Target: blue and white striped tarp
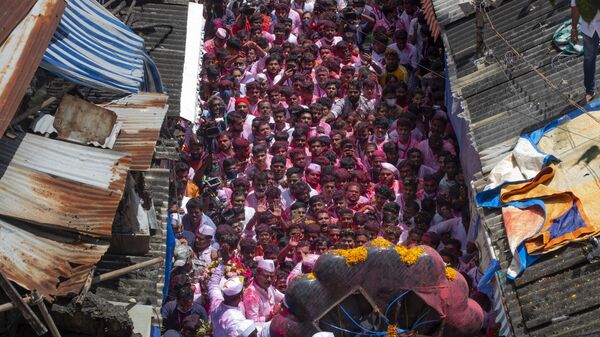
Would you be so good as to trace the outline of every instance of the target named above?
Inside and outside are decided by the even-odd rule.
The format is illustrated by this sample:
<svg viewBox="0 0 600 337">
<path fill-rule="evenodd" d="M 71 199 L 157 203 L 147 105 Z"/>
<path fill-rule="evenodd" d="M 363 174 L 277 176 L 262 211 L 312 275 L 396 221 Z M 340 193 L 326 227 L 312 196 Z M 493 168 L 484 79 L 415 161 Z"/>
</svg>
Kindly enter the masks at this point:
<svg viewBox="0 0 600 337">
<path fill-rule="evenodd" d="M 76 83 L 97 89 L 127 93 L 136 93 L 141 91 L 164 92 L 157 67 L 144 49 L 144 41 L 122 22 L 95 0 L 69 0 L 60 23 L 43 57 L 41 67 L 59 76 L 64 77 Z"/>
</svg>

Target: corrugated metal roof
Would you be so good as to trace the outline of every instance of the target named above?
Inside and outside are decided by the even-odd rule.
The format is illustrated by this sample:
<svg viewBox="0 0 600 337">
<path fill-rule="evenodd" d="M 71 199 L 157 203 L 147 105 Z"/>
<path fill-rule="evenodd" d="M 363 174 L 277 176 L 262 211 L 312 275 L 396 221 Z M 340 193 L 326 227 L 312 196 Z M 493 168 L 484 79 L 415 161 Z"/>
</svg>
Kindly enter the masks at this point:
<svg viewBox="0 0 600 337">
<path fill-rule="evenodd" d="M 421 6 L 424 12 L 426 20 L 431 31 L 431 36 L 435 39 L 433 40 L 437 40 L 441 32 L 439 23 L 436 16 L 435 9 L 433 4 L 433 0 L 421 0 Z"/>
<path fill-rule="evenodd" d="M 0 135 L 3 135 L 20 104 L 23 96 L 37 68 L 65 8 L 66 4 L 64 0 L 39 0 L 24 19 L 15 27 L 0 47 Z M 16 16 L 20 16 L 19 11 L 13 12 L 10 8 L 8 12 Z M 7 11 L 3 3 L 0 12 Z M 8 5 L 13 2 L 9 0 Z"/>
<path fill-rule="evenodd" d="M 12 219 L 0 219 L 0 270 L 12 281 L 27 289 L 36 289 L 44 296 L 49 299 L 54 296 L 59 296 L 77 293 L 86 279 L 91 269 L 106 251 L 108 247 L 108 243 L 98 242 L 91 242 L 86 243 L 75 237 L 71 238 L 63 234 L 59 236 L 40 231 L 19 221 Z"/>
<path fill-rule="evenodd" d="M 0 3 L 0 44 L 2 44 L 12 31 L 24 17 L 28 14 L 33 6 L 36 2 L 36 0 L 5 0 Z"/>
<path fill-rule="evenodd" d="M 432 0 L 437 14 L 437 18 L 441 25 L 445 26 L 452 23 L 465 17 L 465 12 L 462 11 L 459 5 L 459 1 L 455 0 Z"/>
<path fill-rule="evenodd" d="M 0 139 L 0 214 L 22 219 L 26 221 L 74 232 L 96 236 L 110 236 L 113 219 L 120 200 L 132 158 L 125 153 L 84 146 L 46 138 L 32 134 L 25 134 L 14 140 L 5 138 Z"/>
<path fill-rule="evenodd" d="M 160 133 L 161 127 L 168 109 L 167 101 L 168 95 L 157 93 L 142 93 L 130 95 L 102 106 L 117 113 L 117 122 L 122 122 L 121 132 L 119 134 L 113 147 L 113 150 L 130 153 L 132 160 L 130 167 L 131 170 L 147 170 L 150 166 L 155 146 Z"/>
<path fill-rule="evenodd" d="M 76 83 L 91 87 L 109 91 L 128 93 L 143 91 L 150 91 L 163 92 L 160 76 L 153 62 L 148 56 L 144 48 L 144 41 L 125 24 L 119 20 L 108 10 L 96 1 L 90 0 L 69 0 L 61 21 L 56 30 L 40 63 L 40 67 Z"/>
<path fill-rule="evenodd" d="M 177 1 L 149 0 L 142 2 L 138 1 L 132 12 L 132 18 L 130 26 L 144 39 L 146 49 L 149 55 L 155 62 L 160 72 L 163 85 L 169 96 L 169 116 L 179 116 L 181 90 L 184 61 L 188 6 L 188 1 Z M 151 28 L 136 29 L 136 27 L 152 26 Z M 127 11 L 128 6 L 122 10 L 123 13 Z"/>
<path fill-rule="evenodd" d="M 475 17 L 460 15 L 453 0 L 433 0 L 438 19 L 443 26 L 443 34 L 450 70 L 453 90 L 460 92 L 466 108 L 465 115 L 471 120 L 470 129 L 483 165 L 483 174 L 487 174 L 496 162 L 510 151 L 523 131 L 535 129 L 551 119 L 573 109 L 561 94 L 576 98 L 583 93 L 582 57 L 567 57 L 558 59 L 559 52 L 552 45 L 552 35 L 559 25 L 570 18 L 569 1 L 561 0 L 554 8 L 548 0 L 506 1 L 496 8 L 489 8 L 488 12 L 497 29 L 528 61 L 521 60 L 511 52 L 508 46 L 492 31 L 487 23 L 484 29 L 484 40 L 492 55 L 484 67 L 478 68 L 473 61 L 475 50 Z M 573 244 L 547 255 L 531 266 L 515 282 L 507 281 L 501 284 L 504 295 L 503 301 L 515 336 L 579 336 L 597 331 L 600 327 L 600 320 L 597 314 L 600 302 L 594 294 L 599 289 L 600 264 L 588 262 L 584 255 L 587 244 Z M 490 236 L 492 247 L 504 271 L 512 259 L 500 210 L 480 209 L 483 225 Z M 537 67 L 552 81 L 559 86 L 561 93 L 554 91 L 529 65 Z M 474 183 L 480 191 L 487 183 L 485 177 Z"/>
<path fill-rule="evenodd" d="M 54 126 L 58 132 L 58 138 L 80 143 L 85 144 L 95 143 L 100 144 L 104 144 L 106 139 L 110 137 L 116 122 L 117 116 L 114 112 L 98 106 L 77 97 L 66 94 L 62 99 L 55 115 Z"/>
</svg>

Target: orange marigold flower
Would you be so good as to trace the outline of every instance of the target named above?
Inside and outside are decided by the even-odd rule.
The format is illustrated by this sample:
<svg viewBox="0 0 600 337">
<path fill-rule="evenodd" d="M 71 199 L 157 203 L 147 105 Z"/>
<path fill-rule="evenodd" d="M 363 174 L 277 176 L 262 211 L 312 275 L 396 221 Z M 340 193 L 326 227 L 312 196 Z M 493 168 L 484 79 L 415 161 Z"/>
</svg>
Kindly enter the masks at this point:
<svg viewBox="0 0 600 337">
<path fill-rule="evenodd" d="M 351 265 L 363 262 L 367 259 L 368 252 L 366 248 L 361 246 L 356 248 L 350 249 L 338 249 L 331 251 L 331 253 L 340 256 L 344 257 L 347 265 Z"/>
<path fill-rule="evenodd" d="M 407 265 L 413 265 L 417 262 L 421 255 L 425 254 L 425 250 L 421 247 L 417 247 L 409 248 L 403 245 L 399 245 L 394 247 L 395 250 L 403 263 Z"/>
<path fill-rule="evenodd" d="M 387 336 L 390 337 L 398 337 L 397 330 L 397 326 L 395 325 L 389 325 L 387 329 Z"/>
<path fill-rule="evenodd" d="M 370 243 L 372 246 L 380 248 L 387 248 L 391 247 L 391 243 L 387 240 L 382 238 L 377 238 L 373 240 Z"/>
<path fill-rule="evenodd" d="M 445 275 L 448 280 L 452 281 L 456 278 L 458 273 L 454 268 L 447 266 L 445 269 Z"/>
</svg>

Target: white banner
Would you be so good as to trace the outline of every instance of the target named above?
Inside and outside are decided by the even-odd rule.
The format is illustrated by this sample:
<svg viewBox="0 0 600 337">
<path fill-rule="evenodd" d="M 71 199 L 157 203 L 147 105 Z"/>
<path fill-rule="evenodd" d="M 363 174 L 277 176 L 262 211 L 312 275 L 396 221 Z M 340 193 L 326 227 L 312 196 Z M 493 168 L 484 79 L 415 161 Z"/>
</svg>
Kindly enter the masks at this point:
<svg viewBox="0 0 600 337">
<path fill-rule="evenodd" d="M 198 113 L 198 84 L 203 52 L 205 19 L 203 15 L 204 5 L 191 2 L 189 3 L 188 12 L 186 34 L 186 43 L 184 65 L 182 77 L 182 84 L 180 100 L 180 117 L 190 121 L 195 121 Z"/>
</svg>

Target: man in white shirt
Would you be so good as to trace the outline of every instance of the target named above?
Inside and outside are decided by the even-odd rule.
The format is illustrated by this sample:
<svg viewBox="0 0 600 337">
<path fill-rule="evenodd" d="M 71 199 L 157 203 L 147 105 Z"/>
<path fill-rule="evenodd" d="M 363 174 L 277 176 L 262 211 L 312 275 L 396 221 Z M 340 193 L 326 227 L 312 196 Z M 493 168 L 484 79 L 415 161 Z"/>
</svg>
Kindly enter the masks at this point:
<svg viewBox="0 0 600 337">
<path fill-rule="evenodd" d="M 195 239 L 194 246 L 194 250 L 197 256 L 197 259 L 201 261 L 205 267 L 211 264 L 213 256 L 217 250 L 211 245 L 214 235 L 216 231 L 214 228 L 207 225 L 202 225 L 199 229 Z"/>
<path fill-rule="evenodd" d="M 297 13 L 301 15 L 305 12 L 312 12 L 314 8 L 314 5 L 315 1 L 313 0 L 292 0 L 290 4 L 291 5 L 291 9 L 296 11 Z"/>
<path fill-rule="evenodd" d="M 388 45 L 388 48 L 395 50 L 400 56 L 400 64 L 410 70 L 411 72 L 417 69 L 418 64 L 417 51 L 414 45 L 408 42 L 408 32 L 405 30 L 398 30 L 395 34 L 395 43 Z"/>
<path fill-rule="evenodd" d="M 244 280 L 243 277 L 236 276 L 229 279 L 220 285 L 223 274 L 223 264 L 215 268 L 208 284 L 208 293 L 210 301 L 210 318 L 213 329 L 213 333 L 215 337 L 226 337 L 237 336 L 237 331 L 236 327 L 242 322 L 247 319 L 239 309 L 238 305 L 242 301 Z"/>
<path fill-rule="evenodd" d="M 452 238 L 460 241 L 461 245 L 461 250 L 465 251 L 467 242 L 467 236 L 466 232 L 465 227 L 462 222 L 462 217 L 455 217 L 450 219 L 442 221 L 437 224 L 430 227 L 428 231 L 437 233 L 438 234 L 449 233 Z"/>
<path fill-rule="evenodd" d="M 579 21 L 580 13 L 582 17 L 581 26 L 583 35 L 584 59 L 584 84 L 586 92 L 582 103 L 586 104 L 592 100 L 595 94 L 595 72 L 600 32 L 600 6 L 597 1 L 589 0 L 581 1 L 585 3 L 586 10 L 580 12 L 577 6 L 577 0 L 571 0 L 572 31 L 571 36 L 573 43 L 578 43 L 578 32 L 577 28 Z"/>
</svg>

